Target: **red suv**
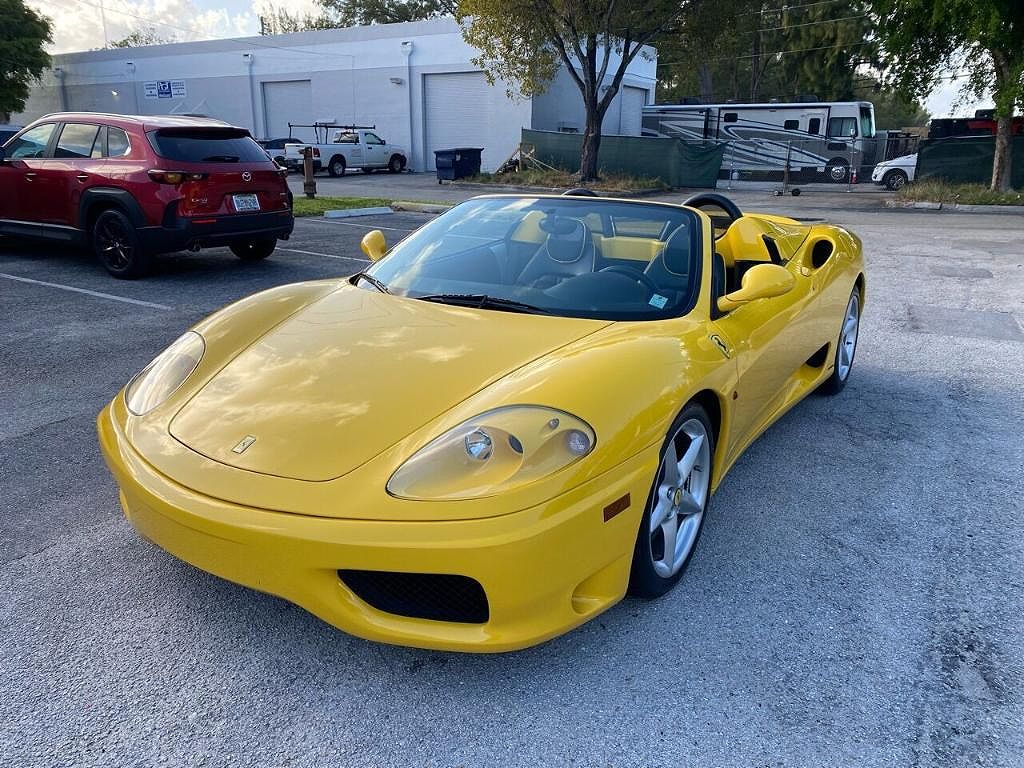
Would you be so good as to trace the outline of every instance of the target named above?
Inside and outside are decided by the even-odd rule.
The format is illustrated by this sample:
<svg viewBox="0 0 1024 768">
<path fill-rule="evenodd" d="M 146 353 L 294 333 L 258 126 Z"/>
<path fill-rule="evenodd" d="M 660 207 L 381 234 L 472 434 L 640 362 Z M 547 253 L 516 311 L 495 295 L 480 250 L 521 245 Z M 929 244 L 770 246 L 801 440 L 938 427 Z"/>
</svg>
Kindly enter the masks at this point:
<svg viewBox="0 0 1024 768">
<path fill-rule="evenodd" d="M 168 116 L 137 117 L 91 113 L 58 113 L 39 119 L 8 140 L 0 150 L 0 233 L 89 245 L 112 275 L 126 279 L 144 275 L 156 254 L 212 246 L 227 246 L 242 260 L 260 260 L 273 253 L 278 239 L 287 239 L 293 230 L 292 201 L 285 174 L 245 130 L 211 119 Z"/>
</svg>

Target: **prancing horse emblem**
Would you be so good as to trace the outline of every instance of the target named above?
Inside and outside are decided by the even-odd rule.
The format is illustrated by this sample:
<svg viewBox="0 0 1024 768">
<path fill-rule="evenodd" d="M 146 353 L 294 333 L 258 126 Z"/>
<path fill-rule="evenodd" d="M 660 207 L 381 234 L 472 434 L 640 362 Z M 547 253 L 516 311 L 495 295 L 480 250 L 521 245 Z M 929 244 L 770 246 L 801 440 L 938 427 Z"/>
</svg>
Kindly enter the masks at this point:
<svg viewBox="0 0 1024 768">
<path fill-rule="evenodd" d="M 252 180 L 252 175 L 250 172 L 246 171 L 241 174 L 242 181 L 249 182 Z"/>
<path fill-rule="evenodd" d="M 258 439 L 252 435 L 247 435 L 231 450 L 237 454 L 242 454 Z"/>
</svg>

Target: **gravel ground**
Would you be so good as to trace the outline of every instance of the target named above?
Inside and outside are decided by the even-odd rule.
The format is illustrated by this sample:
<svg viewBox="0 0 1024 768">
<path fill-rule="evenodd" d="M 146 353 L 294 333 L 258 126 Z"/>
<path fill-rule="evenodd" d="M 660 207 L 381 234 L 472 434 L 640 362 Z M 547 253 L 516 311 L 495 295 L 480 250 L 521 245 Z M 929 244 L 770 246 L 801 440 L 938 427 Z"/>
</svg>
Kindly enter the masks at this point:
<svg viewBox="0 0 1024 768">
<path fill-rule="evenodd" d="M 265 286 L 356 271 L 357 241 L 370 225 L 382 224 L 391 239 L 427 220 L 423 215 L 398 214 L 375 221 L 301 221 L 286 249 L 264 264 L 243 265 L 225 250 L 162 260 L 158 275 L 141 282 L 115 282 L 86 256 L 56 248 L 0 242 L 0 766 L 777 766 L 782 768 L 1024 765 L 1024 526 L 1022 522 L 1024 306 L 1024 217 L 863 211 L 841 206 L 828 216 L 863 237 L 868 267 L 868 300 L 852 382 L 838 398 L 810 397 L 763 436 L 736 465 L 716 496 L 698 552 L 682 584 L 659 602 L 626 601 L 586 626 L 532 650 L 497 656 L 467 656 L 388 647 L 350 638 L 284 601 L 227 583 L 181 563 L 139 538 L 123 518 L 94 438 L 94 415 L 127 379 L 187 326 L 215 308 Z M 801 215 L 802 199 L 772 199 L 766 207 Z"/>
</svg>

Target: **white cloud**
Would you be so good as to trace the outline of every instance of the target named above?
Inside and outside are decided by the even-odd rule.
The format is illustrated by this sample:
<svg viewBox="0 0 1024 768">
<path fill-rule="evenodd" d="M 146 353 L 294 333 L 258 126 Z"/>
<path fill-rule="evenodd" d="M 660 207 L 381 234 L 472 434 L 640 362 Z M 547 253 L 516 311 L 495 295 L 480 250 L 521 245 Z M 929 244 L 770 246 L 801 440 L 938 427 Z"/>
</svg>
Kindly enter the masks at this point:
<svg viewBox="0 0 1024 768">
<path fill-rule="evenodd" d="M 106 40 L 111 41 L 122 39 L 135 31 L 152 29 L 161 37 L 180 41 L 211 39 L 252 35 L 258 31 L 258 21 L 255 11 L 232 12 L 228 7 L 203 8 L 191 0 L 62 0 L 59 7 L 41 0 L 28 0 L 28 4 L 51 19 L 53 26 L 53 42 L 48 48 L 52 54 L 95 49 L 104 46 L 106 26 Z"/>
</svg>

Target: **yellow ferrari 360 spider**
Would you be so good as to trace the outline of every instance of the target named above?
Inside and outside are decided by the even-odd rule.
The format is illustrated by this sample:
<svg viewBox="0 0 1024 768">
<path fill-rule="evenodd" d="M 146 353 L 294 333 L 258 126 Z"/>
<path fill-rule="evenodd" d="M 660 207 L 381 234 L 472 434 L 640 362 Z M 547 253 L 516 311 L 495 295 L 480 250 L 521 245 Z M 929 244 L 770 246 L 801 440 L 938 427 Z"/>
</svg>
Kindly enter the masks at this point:
<svg viewBox="0 0 1024 768">
<path fill-rule="evenodd" d="M 568 196 L 483 196 L 461 203 L 387 251 L 381 232 L 371 232 L 362 243 L 373 264 L 355 276 L 282 286 L 244 299 L 199 322 L 143 369 L 98 417 L 99 443 L 121 490 L 124 512 L 141 534 L 184 561 L 234 582 L 284 597 L 347 632 L 381 642 L 463 651 L 502 651 L 537 644 L 593 618 L 627 594 L 658 597 L 679 581 L 697 545 L 712 493 L 745 447 L 808 392 L 841 390 L 851 373 L 865 289 L 860 240 L 842 228 L 741 212 L 728 198 L 706 193 L 683 205 L 598 198 L 579 193 Z"/>
</svg>

